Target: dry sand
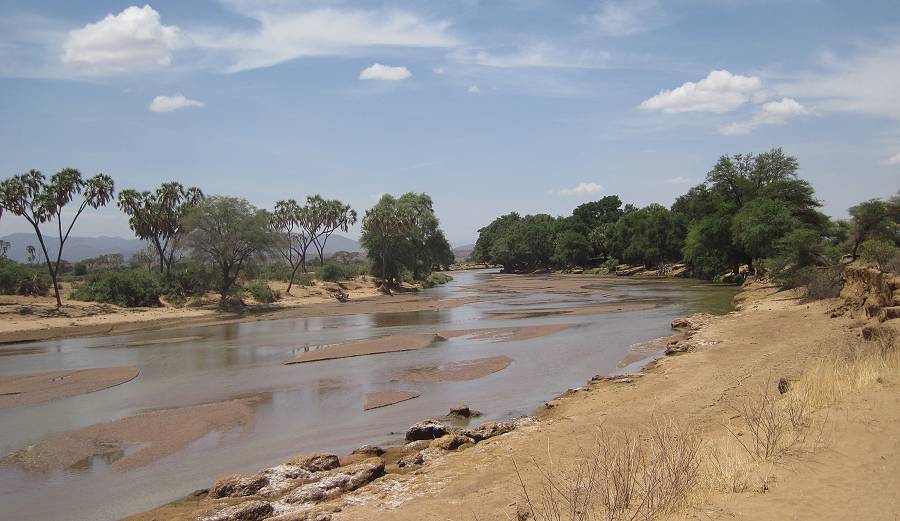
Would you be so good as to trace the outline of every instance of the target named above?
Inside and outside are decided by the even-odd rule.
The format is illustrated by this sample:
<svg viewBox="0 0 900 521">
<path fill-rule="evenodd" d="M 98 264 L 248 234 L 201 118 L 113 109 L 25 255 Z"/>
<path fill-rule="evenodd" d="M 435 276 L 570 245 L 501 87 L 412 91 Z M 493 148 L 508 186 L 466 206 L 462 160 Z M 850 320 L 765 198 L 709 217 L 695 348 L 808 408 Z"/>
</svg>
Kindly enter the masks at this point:
<svg viewBox="0 0 900 521">
<path fill-rule="evenodd" d="M 363 409 L 368 410 L 387 406 L 416 398 L 420 396 L 419 392 L 399 391 L 381 391 L 367 394 L 365 403 Z"/>
<path fill-rule="evenodd" d="M 212 431 L 224 432 L 239 427 L 248 428 L 252 423 L 254 413 L 253 406 L 260 398 L 252 397 L 186 407 L 150 412 L 105 423 L 96 424 L 79 430 L 54 437 L 9 455 L 6 459 L 29 471 L 46 472 L 65 469 L 90 464 L 91 458 L 100 457 L 111 463 L 112 469 L 122 471 L 141 467 L 166 456 L 173 454 Z"/>
<path fill-rule="evenodd" d="M 506 356 L 496 356 L 458 362 L 454 362 L 433 366 L 425 366 L 408 370 L 398 375 L 395 379 L 406 382 L 428 382 L 465 381 L 479 379 L 500 371 L 509 366 L 513 360 Z"/>
<path fill-rule="evenodd" d="M 0 410 L 11 407 L 24 406 L 101 390 L 128 382 L 138 376 L 139 370 L 135 367 L 111 367 L 109 368 L 94 368 L 22 374 L 7 376 L 0 376 Z"/>
</svg>

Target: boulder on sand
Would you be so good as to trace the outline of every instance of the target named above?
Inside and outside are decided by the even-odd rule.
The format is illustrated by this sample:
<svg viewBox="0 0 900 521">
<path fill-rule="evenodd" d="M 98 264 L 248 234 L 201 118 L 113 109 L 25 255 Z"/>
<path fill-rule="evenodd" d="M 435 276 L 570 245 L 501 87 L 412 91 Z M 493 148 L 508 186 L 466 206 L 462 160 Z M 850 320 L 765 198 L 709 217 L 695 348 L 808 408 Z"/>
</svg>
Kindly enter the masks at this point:
<svg viewBox="0 0 900 521">
<path fill-rule="evenodd" d="M 447 434 L 449 430 L 444 424 L 434 419 L 428 419 L 415 424 L 408 429 L 405 437 L 407 441 L 426 440 L 430 440 L 439 438 Z"/>
<path fill-rule="evenodd" d="M 452 451 L 466 444 L 474 443 L 472 439 L 466 436 L 455 434 L 448 434 L 431 442 L 430 447 L 436 448 L 448 451 Z"/>
<path fill-rule="evenodd" d="M 316 453 L 311 455 L 299 456 L 291 459 L 288 463 L 299 467 L 310 472 L 318 472 L 331 470 L 340 466 L 339 457 L 333 454 L 320 453 Z"/>
<path fill-rule="evenodd" d="M 255 494 L 269 483 L 268 477 L 262 474 L 257 474 L 253 475 L 234 475 L 221 478 L 215 482 L 214 486 L 209 490 L 208 494 L 210 498 L 239 497 L 250 496 Z"/>
<path fill-rule="evenodd" d="M 384 462 L 378 458 L 371 458 L 360 463 L 336 470 L 315 482 L 300 486 L 281 500 L 287 503 L 312 503 L 322 501 L 336 497 L 343 493 L 354 490 L 385 474 Z"/>
<path fill-rule="evenodd" d="M 198 518 L 198 521 L 260 521 L 269 517 L 273 514 L 274 510 L 273 506 L 267 502 L 256 500 L 251 500 L 228 507 L 218 511 L 211 512 Z"/>
<path fill-rule="evenodd" d="M 380 456 L 384 454 L 385 450 L 378 446 L 366 444 L 354 450 L 351 454 L 358 454 L 372 456 Z"/>
<path fill-rule="evenodd" d="M 514 424 L 507 422 L 489 422 L 491 423 L 486 423 L 475 429 L 470 429 L 462 431 L 462 435 L 472 439 L 476 442 L 479 442 L 511 431 L 515 428 Z"/>
<path fill-rule="evenodd" d="M 448 416 L 452 418 L 468 418 L 480 416 L 482 414 L 478 411 L 472 410 L 468 405 L 464 404 L 460 404 L 452 407 L 451 408 Z"/>
</svg>

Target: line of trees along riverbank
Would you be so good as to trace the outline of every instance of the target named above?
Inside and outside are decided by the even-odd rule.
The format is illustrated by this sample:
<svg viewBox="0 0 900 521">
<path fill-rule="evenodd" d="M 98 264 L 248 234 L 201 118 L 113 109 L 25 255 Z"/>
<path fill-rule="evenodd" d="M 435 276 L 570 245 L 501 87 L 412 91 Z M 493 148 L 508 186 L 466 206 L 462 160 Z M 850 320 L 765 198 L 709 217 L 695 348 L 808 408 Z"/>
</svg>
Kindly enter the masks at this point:
<svg viewBox="0 0 900 521">
<path fill-rule="evenodd" d="M 814 274 L 809 268 L 829 268 L 838 264 L 843 253 L 858 255 L 863 245 L 867 257 L 896 258 L 900 234 L 900 193 L 887 200 L 866 201 L 850 209 L 851 219 L 834 221 L 819 210 L 821 206 L 810 183 L 798 176 L 798 160 L 777 148 L 761 154 L 722 156 L 706 175 L 705 181 L 678 198 L 670 208 L 655 203 L 642 208 L 630 204 L 624 205 L 618 196 L 612 195 L 578 206 L 569 217 L 555 217 L 545 214 L 520 216 L 517 212 L 501 216 L 481 230 L 471 257 L 474 261 L 503 266 L 505 271 L 518 272 L 602 264 L 608 269 L 620 263 L 654 266 L 670 263 L 685 263 L 692 275 L 704 279 L 715 279 L 728 272 L 737 274 L 740 266 L 747 265 L 752 272 L 772 271 L 786 283 L 799 284 Z"/>
<path fill-rule="evenodd" d="M 60 282 L 63 277 L 89 276 L 73 294 L 74 298 L 134 306 L 158 305 L 161 294 L 176 302 L 203 295 L 212 288 L 219 292 L 225 305 L 232 296 L 247 288 L 257 300 L 271 301 L 278 297 L 266 284 L 247 280 L 262 273 L 288 282 L 288 293 L 300 273 L 306 274 L 311 250 L 319 269 L 317 275 L 324 280 L 338 280 L 371 271 L 387 289 L 404 281 L 428 281 L 433 269 L 450 265 L 454 258 L 428 195 L 409 193 L 397 198 L 385 194 L 363 217 L 361 242 L 366 248 L 369 262 L 355 260 L 353 255 L 337 256 L 337 262 L 326 263 L 325 250 L 329 238 L 337 231 L 346 231 L 358 221 L 357 212 L 345 203 L 315 195 L 307 197 L 302 205 L 292 198 L 276 202 L 272 211 L 257 208 L 242 198 L 206 195 L 197 187 L 185 187 L 177 182 L 164 183 L 154 191 L 122 190 L 116 201 L 136 236 L 148 242 L 148 250 L 131 261 L 132 268 L 105 266 L 92 274 L 76 272 L 90 264 L 71 265 L 62 260 L 65 243 L 85 209 L 102 207 L 114 201 L 114 181 L 103 173 L 86 180 L 77 169 L 64 169 L 48 178 L 35 169 L 0 182 L 0 218 L 21 217 L 32 226 L 42 250 L 29 253 L 33 261 L 42 255 L 49 282 L 30 263 L 26 267 L 5 258 L 6 246 L 0 244 L 0 294 L 44 295 L 52 288 L 58 307 L 62 305 Z M 44 239 L 52 234 L 59 238 L 59 249 L 52 257 Z"/>
</svg>

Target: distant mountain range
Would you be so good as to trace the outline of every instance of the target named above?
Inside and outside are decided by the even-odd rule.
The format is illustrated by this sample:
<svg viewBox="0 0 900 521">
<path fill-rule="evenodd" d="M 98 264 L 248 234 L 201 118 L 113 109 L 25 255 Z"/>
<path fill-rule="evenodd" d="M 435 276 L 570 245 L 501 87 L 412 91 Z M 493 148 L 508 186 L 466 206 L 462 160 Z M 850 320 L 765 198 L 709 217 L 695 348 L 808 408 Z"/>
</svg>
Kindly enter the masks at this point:
<svg viewBox="0 0 900 521">
<path fill-rule="evenodd" d="M 130 259 L 132 255 L 144 249 L 147 243 L 141 240 L 116 237 L 80 237 L 70 236 L 67 240 L 63 252 L 63 259 L 71 262 L 75 262 L 105 254 L 122 254 L 126 261 Z M 33 234 L 25 233 L 15 233 L 0 238 L 10 243 L 7 255 L 10 259 L 24 263 L 27 259 L 26 247 L 30 245 L 35 247 L 39 260 L 43 261 L 43 257 L 37 237 Z M 326 246 L 326 254 L 331 254 L 339 251 L 360 252 L 362 248 L 357 241 L 338 235 L 332 235 Z M 59 245 L 58 238 L 44 236 L 45 243 L 52 258 L 55 258 Z M 310 254 L 316 255 L 311 247 Z"/>
<path fill-rule="evenodd" d="M 471 254 L 474 249 L 475 245 L 473 244 L 467 244 L 458 246 L 452 249 L 456 262 L 465 262 Z"/>
</svg>

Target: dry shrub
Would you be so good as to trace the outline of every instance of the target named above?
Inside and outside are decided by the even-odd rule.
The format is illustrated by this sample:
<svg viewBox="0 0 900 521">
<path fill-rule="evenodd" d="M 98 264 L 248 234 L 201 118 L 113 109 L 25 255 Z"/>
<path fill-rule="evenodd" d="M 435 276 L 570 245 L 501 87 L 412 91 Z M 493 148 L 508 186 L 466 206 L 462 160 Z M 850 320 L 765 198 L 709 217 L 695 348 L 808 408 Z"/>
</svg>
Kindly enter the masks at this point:
<svg viewBox="0 0 900 521">
<path fill-rule="evenodd" d="M 682 509 L 689 504 L 700 481 L 700 469 L 701 437 L 696 430 L 682 426 L 670 420 L 655 419 L 640 431 L 629 431 L 613 434 L 601 428 L 598 433 L 595 445 L 589 454 L 582 456 L 574 465 L 555 467 L 550 460 L 550 466 L 535 465 L 542 479 L 540 489 L 533 495 L 516 467 L 528 512 L 535 521 L 646 521 Z"/>
<path fill-rule="evenodd" d="M 822 409 L 841 402 L 851 395 L 880 380 L 900 378 L 900 352 L 895 339 L 886 335 L 877 337 L 868 343 L 858 340 L 849 341 L 823 354 L 803 375 L 795 387 L 808 399 L 808 406 L 813 409 Z"/>
<path fill-rule="evenodd" d="M 702 483 L 700 490 L 704 492 L 739 493 L 750 489 L 758 467 L 757 462 L 748 454 L 746 450 L 731 437 L 726 437 L 706 444 L 702 457 L 701 479 Z"/>
</svg>

